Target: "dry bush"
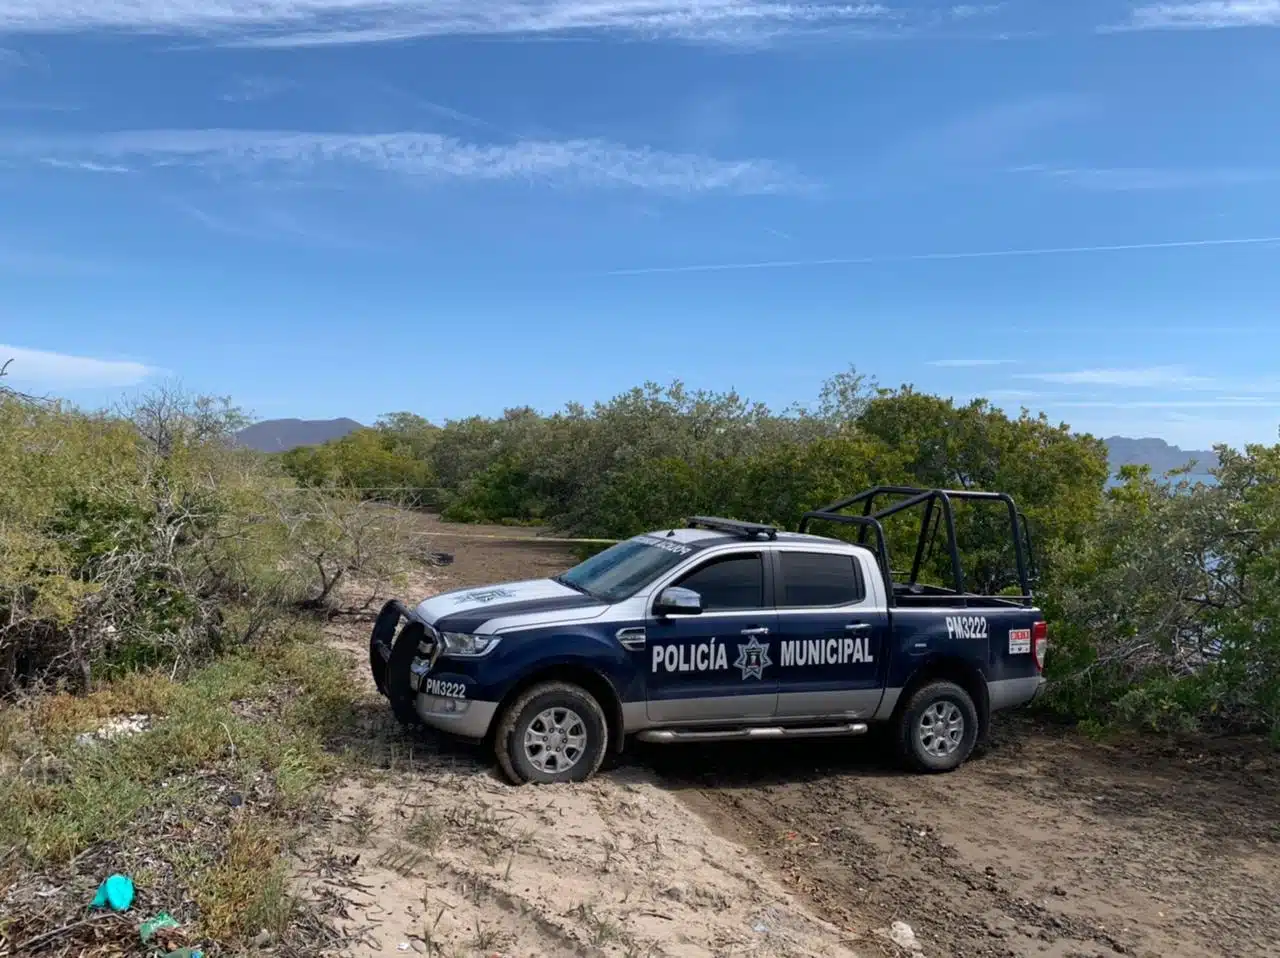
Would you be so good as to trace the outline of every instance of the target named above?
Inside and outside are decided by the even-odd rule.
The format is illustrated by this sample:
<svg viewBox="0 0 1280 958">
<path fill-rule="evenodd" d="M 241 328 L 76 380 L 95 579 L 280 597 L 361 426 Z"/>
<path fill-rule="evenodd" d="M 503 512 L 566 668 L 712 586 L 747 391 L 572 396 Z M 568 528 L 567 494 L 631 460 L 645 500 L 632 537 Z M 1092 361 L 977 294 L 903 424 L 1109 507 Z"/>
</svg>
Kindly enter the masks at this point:
<svg viewBox="0 0 1280 958">
<path fill-rule="evenodd" d="M 274 510 L 288 543 L 288 568 L 296 577 L 303 590 L 302 604 L 309 608 L 332 609 L 341 584 L 357 577 L 369 600 L 386 593 L 387 587 L 400 583 L 411 564 L 415 541 L 410 518 L 402 509 L 322 490 L 297 488 L 278 490 L 273 499 Z"/>
<path fill-rule="evenodd" d="M 246 417 L 226 400 L 191 396 L 164 386 L 109 414 L 89 414 L 59 403 L 34 402 L 15 394 L 0 395 L 0 696 L 23 686 L 52 682 L 87 691 L 96 674 L 203 660 L 229 644 L 258 638 L 282 615 L 302 606 L 325 606 L 344 577 L 354 572 L 377 583 L 391 579 L 402 569 L 407 550 L 397 514 L 375 505 L 297 487 L 268 457 L 235 447 L 230 438 Z"/>
</svg>

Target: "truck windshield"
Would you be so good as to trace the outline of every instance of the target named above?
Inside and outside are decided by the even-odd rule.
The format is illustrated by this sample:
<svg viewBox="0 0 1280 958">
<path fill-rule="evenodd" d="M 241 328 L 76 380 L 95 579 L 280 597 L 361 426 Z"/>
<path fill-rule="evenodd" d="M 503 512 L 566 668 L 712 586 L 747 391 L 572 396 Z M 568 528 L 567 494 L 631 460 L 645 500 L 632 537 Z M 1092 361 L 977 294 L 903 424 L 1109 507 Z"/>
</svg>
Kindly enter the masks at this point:
<svg viewBox="0 0 1280 958">
<path fill-rule="evenodd" d="M 592 596 L 611 603 L 617 602 L 629 597 L 675 566 L 694 551 L 690 546 L 655 536 L 640 536 L 617 544 L 575 566 L 557 578 L 562 583 Z"/>
</svg>

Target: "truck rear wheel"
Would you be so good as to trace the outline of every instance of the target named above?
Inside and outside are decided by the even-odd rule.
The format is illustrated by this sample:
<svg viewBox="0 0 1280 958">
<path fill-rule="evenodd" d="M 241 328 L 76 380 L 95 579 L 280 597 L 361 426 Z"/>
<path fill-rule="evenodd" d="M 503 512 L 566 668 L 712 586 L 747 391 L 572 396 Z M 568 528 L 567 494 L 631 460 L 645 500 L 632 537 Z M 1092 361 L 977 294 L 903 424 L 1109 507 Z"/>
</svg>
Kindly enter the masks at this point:
<svg viewBox="0 0 1280 958">
<path fill-rule="evenodd" d="M 562 682 L 547 682 L 535 685 L 519 696 L 503 713 L 494 741 L 496 757 L 506 777 L 514 784 L 552 784 L 584 781 L 598 770 L 606 754 L 608 743 L 608 728 L 603 709 L 591 694 L 579 686 Z"/>
<path fill-rule="evenodd" d="M 979 733 L 979 720 L 977 710 L 969 694 L 957 684 L 947 681 L 933 681 L 922 687 L 913 694 L 900 714 L 896 734 L 899 754 L 908 767 L 918 772 L 939 773 L 952 771 L 965 762 L 973 751 Z"/>
</svg>

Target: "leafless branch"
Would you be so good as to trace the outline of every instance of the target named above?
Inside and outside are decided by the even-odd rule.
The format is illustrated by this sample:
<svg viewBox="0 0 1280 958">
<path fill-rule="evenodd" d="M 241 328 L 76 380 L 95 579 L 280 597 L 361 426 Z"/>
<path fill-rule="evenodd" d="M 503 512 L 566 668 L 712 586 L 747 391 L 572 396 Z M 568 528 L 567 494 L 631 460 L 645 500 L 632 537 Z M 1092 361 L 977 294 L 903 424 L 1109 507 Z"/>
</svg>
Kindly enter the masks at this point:
<svg viewBox="0 0 1280 958">
<path fill-rule="evenodd" d="M 23 403 L 34 405 L 50 405 L 53 401 L 47 397 L 40 397 L 14 389 L 0 381 L 0 398 L 16 400 Z M 12 357 L 0 364 L 0 380 L 8 376 L 10 367 L 14 361 Z"/>
</svg>

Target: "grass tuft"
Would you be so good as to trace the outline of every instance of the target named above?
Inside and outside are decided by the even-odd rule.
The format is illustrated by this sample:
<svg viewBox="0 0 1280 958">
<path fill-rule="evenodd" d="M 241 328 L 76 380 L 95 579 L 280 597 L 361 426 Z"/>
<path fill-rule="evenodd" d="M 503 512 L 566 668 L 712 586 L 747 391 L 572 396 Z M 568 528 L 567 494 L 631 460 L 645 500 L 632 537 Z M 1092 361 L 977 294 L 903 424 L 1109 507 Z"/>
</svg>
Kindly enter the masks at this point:
<svg viewBox="0 0 1280 958">
<path fill-rule="evenodd" d="M 608 916 L 598 913 L 593 906 L 583 902 L 578 905 L 571 914 L 578 918 L 586 927 L 590 941 L 593 946 L 599 947 L 628 940 L 626 932 L 620 924 Z"/>
<path fill-rule="evenodd" d="M 217 941 L 239 941 L 265 930 L 277 938 L 285 934 L 298 905 L 289 893 L 286 868 L 282 858 L 283 840 L 280 825 L 253 818 L 246 818 L 232 826 L 224 856 L 215 866 L 199 875 L 191 892 L 200 910 L 202 931 Z"/>
<path fill-rule="evenodd" d="M 422 809 L 415 816 L 406 828 L 406 835 L 409 839 L 429 853 L 433 853 L 438 849 L 444 838 L 446 829 L 445 822 L 429 809 Z"/>
</svg>

